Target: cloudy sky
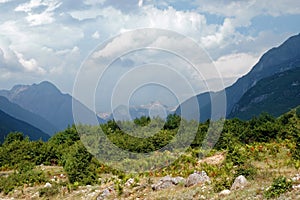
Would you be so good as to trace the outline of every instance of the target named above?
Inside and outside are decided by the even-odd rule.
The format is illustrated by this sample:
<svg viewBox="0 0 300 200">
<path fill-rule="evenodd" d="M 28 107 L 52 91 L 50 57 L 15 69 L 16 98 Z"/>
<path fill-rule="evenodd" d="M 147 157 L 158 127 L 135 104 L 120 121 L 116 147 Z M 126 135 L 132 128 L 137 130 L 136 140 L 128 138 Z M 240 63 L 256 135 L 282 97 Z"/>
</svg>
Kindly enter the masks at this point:
<svg viewBox="0 0 300 200">
<path fill-rule="evenodd" d="M 121 33 L 139 28 L 157 28 L 170 30 L 191 38 L 205 50 L 212 60 L 224 79 L 225 86 L 231 83 L 238 77 L 248 72 L 264 52 L 272 47 L 277 46 L 289 37 L 299 33 L 300 11 L 300 0 L 294 0 L 227 0 L 192 0 L 188 1 L 178 0 L 85 0 L 81 1 L 67 0 L 0 0 L 0 76 L 1 88 L 10 88 L 16 84 L 29 84 L 49 80 L 54 83 L 64 92 L 71 93 L 76 75 L 83 61 L 90 55 L 92 51 L 104 42 Z M 132 65 L 135 60 L 131 60 L 133 56 L 127 59 L 124 65 Z"/>
</svg>

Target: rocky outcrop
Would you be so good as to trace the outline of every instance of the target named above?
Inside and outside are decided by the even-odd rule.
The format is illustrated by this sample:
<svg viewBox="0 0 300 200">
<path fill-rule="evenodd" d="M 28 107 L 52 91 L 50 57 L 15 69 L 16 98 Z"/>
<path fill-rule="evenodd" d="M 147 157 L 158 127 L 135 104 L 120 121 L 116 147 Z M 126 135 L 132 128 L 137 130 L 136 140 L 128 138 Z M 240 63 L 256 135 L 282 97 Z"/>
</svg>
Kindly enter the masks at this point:
<svg viewBox="0 0 300 200">
<path fill-rule="evenodd" d="M 185 183 L 185 179 L 182 177 L 176 177 L 166 176 L 161 179 L 160 179 L 158 183 L 154 184 L 151 186 L 153 190 L 159 190 L 168 188 L 179 184 L 180 183 L 184 184 Z"/>
<path fill-rule="evenodd" d="M 231 190 L 237 190 L 242 189 L 249 184 L 248 183 L 248 182 L 246 178 L 242 175 L 241 175 L 237 177 L 234 182 L 232 186 L 231 185 Z"/>
<path fill-rule="evenodd" d="M 210 179 L 207 175 L 206 172 L 202 171 L 203 172 L 198 172 L 196 171 L 187 178 L 185 186 L 188 187 L 198 184 L 199 184 L 208 183 L 206 182 L 210 183 Z"/>
</svg>

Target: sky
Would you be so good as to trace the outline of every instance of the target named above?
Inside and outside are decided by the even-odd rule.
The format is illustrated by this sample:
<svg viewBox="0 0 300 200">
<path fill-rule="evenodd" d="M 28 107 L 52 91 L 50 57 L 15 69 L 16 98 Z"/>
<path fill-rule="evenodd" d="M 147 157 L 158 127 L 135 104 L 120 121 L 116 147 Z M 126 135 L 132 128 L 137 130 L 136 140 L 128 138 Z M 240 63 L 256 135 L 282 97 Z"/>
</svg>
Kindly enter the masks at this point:
<svg viewBox="0 0 300 200">
<path fill-rule="evenodd" d="M 0 88 L 8 89 L 17 84 L 30 84 L 48 80 L 52 82 L 63 92 L 72 94 L 75 81 L 81 68 L 91 56 L 104 42 L 111 41 L 109 51 L 115 52 L 120 46 L 124 47 L 124 42 L 117 43 L 117 35 L 143 28 L 154 28 L 168 30 L 189 38 L 199 45 L 211 60 L 216 69 L 221 75 L 225 86 L 232 84 L 235 80 L 248 72 L 259 59 L 261 55 L 269 49 L 279 45 L 289 37 L 299 33 L 300 11 L 300 0 L 294 0 L 212 0 L 208 1 L 200 0 L 185 1 L 181 0 L 85 0 L 81 1 L 67 0 L 0 0 Z M 109 79 L 116 73 L 139 63 L 150 63 L 150 57 L 166 65 L 171 64 L 162 60 L 167 57 L 161 53 L 146 50 L 139 53 L 121 57 L 110 67 L 114 69 L 103 84 L 114 85 Z M 126 44 L 138 47 L 140 44 L 147 45 L 146 38 L 136 34 L 130 38 L 124 38 L 132 43 Z M 216 77 L 210 76 L 206 81 L 214 82 Z M 177 69 L 184 71 L 185 63 Z M 204 88 L 198 87 L 195 92 L 201 92 Z M 105 88 L 111 88 L 108 86 L 99 91 L 105 93 Z M 107 50 L 108 44 L 102 50 Z M 175 44 L 170 42 L 169 47 Z M 157 91 L 154 85 L 152 90 Z"/>
</svg>

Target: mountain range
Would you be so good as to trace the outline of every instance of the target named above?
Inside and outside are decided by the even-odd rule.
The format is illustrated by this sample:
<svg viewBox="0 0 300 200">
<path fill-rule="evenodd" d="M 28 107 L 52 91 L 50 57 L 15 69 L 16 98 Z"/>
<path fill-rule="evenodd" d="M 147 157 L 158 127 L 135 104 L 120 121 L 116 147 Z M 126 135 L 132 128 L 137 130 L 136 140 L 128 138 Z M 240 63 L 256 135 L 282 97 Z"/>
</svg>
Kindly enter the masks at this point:
<svg viewBox="0 0 300 200">
<path fill-rule="evenodd" d="M 16 85 L 10 90 L 0 90 L 0 110 L 5 112 L 18 119 L 33 125 L 51 136 L 58 131 L 64 130 L 70 125 L 74 124 L 74 120 L 72 108 L 72 103 L 76 104 L 81 116 L 80 119 L 85 119 L 81 123 L 90 124 L 92 118 L 94 119 L 96 115 L 85 106 L 68 94 L 64 94 L 53 84 L 47 81 L 44 81 L 38 84 L 28 85 Z M 97 118 L 100 123 L 102 123 L 103 119 Z"/>
<path fill-rule="evenodd" d="M 154 101 L 144 105 L 134 106 L 130 106 L 128 107 L 124 105 L 119 106 L 114 109 L 112 114 L 106 114 L 106 118 L 104 119 L 109 120 L 114 119 L 122 121 L 131 120 L 145 116 L 153 118 L 155 117 L 159 117 L 163 119 L 165 119 L 169 114 L 173 114 L 175 110 L 175 109 L 162 104 L 162 103 L 158 101 Z M 105 116 L 104 113 L 100 115 Z"/>
<path fill-rule="evenodd" d="M 226 116 L 234 116 L 230 114 L 235 106 L 247 91 L 256 85 L 259 81 L 263 79 L 285 71 L 300 67 L 300 34 L 291 37 L 278 47 L 272 49 L 267 52 L 261 57 L 259 61 L 252 69 L 249 73 L 239 79 L 231 86 L 225 89 L 226 94 L 227 106 L 227 111 Z M 199 104 L 200 116 L 200 121 L 204 121 L 211 118 L 211 102 L 217 100 L 221 96 L 223 91 L 217 92 L 208 92 L 197 95 L 196 97 Z M 192 105 L 193 98 L 192 98 L 182 103 L 177 109 L 175 113 L 179 114 L 182 107 L 191 115 L 195 115 L 195 109 Z M 265 109 L 261 107 L 261 113 Z"/>
<path fill-rule="evenodd" d="M 278 116 L 296 106 L 300 105 L 300 34 L 295 36 L 291 37 L 278 47 L 271 49 L 264 54 L 250 72 L 236 81 L 232 86 L 226 88 L 227 111 L 226 118 L 234 118 L 247 119 L 265 112 L 273 115 Z M 80 115 L 80 123 L 95 125 L 95 116 L 97 115 L 81 103 L 68 94 L 64 94 L 54 85 L 46 80 L 38 84 L 28 85 L 16 85 L 10 90 L 0 90 L 0 132 L 2 140 L 9 131 L 24 131 L 30 138 L 37 139 L 41 138 L 45 139 L 57 132 L 65 129 L 70 125 L 74 124 L 74 120 L 72 104 L 75 104 L 79 111 Z M 122 120 L 126 120 L 129 112 L 132 119 L 138 118 L 142 116 L 159 116 L 163 117 L 174 112 L 174 110 L 163 105 L 158 102 L 153 102 L 146 105 L 126 107 L 120 106 L 114 110 L 114 116 L 104 115 L 109 119 L 116 118 Z M 200 116 L 199 121 L 204 121 L 211 118 L 211 101 L 217 102 L 222 94 L 222 90 L 218 92 L 208 92 L 200 94 L 184 102 L 176 109 L 175 113 L 180 114 L 181 108 L 185 108 L 185 116 L 194 116 L 197 110 L 194 106 L 193 101 L 199 102 Z M 103 119 L 97 117 L 98 122 L 103 123 Z"/>
<path fill-rule="evenodd" d="M 11 116 L 0 110 L 0 142 L 3 142 L 5 138 L 6 135 L 11 132 L 21 132 L 26 136 L 27 136 L 32 140 L 37 140 L 41 139 L 44 141 L 48 140 L 51 137 L 40 130 L 27 123 L 20 120 L 16 119 Z"/>
</svg>

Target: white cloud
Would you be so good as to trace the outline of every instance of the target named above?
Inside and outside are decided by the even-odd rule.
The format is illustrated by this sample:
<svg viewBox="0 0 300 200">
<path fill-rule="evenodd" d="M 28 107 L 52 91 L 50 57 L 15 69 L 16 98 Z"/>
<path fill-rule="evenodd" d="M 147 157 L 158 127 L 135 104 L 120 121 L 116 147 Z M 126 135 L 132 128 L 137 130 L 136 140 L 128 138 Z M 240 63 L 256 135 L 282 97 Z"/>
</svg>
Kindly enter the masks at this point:
<svg viewBox="0 0 300 200">
<path fill-rule="evenodd" d="M 223 78 L 238 77 L 240 77 L 245 74 L 249 72 L 254 65 L 258 62 L 259 57 L 250 54 L 242 53 L 235 53 L 237 54 L 232 54 L 226 55 L 221 57 L 217 60 L 214 63 L 216 67 L 219 71 Z"/>
<path fill-rule="evenodd" d="M 13 1 L 16 1 L 14 0 L 0 0 L 0 3 L 5 3 Z"/>
<path fill-rule="evenodd" d="M 143 0 L 139 0 L 138 2 L 138 6 L 141 7 L 143 6 Z"/>
<path fill-rule="evenodd" d="M 197 0 L 190 2 L 168 0 L 162 1 L 140 0 L 112 1 L 100 0 L 85 0 L 81 2 L 75 2 L 71 0 L 25 0 L 20 3 L 14 0 L 0 0 L 5 5 L 0 7 L 1 16 L 5 16 L 0 21 L 0 47 L 2 51 L 2 62 L 5 62 L 7 71 L 14 75 L 21 69 L 18 56 L 13 52 L 21 52 L 23 64 L 30 70 L 41 65 L 46 72 L 43 77 L 49 76 L 64 85 L 63 82 L 72 82 L 71 78 L 89 52 L 97 46 L 97 42 L 102 42 L 117 34 L 138 28 L 146 27 L 168 29 L 190 37 L 203 46 L 220 67 L 220 71 L 227 76 L 239 76 L 247 72 L 252 62 L 266 50 L 282 42 L 295 32 L 289 31 L 276 33 L 272 30 L 253 30 L 252 24 L 255 17 L 262 15 L 278 16 L 292 14 L 299 14 L 300 0 L 284 0 L 272 1 L 262 0 L 234 1 L 213 0 L 209 1 Z M 120 40 L 113 44 L 108 45 L 102 55 L 114 55 L 118 48 L 129 46 L 133 47 L 147 43 L 144 36 L 133 36 L 124 41 Z M 157 38 L 156 43 L 163 41 L 166 48 L 176 46 L 176 42 L 169 38 L 165 39 Z M 221 19 L 217 22 L 211 19 L 207 12 Z M 144 57 L 133 57 L 140 62 Z M 238 30 L 240 27 L 245 28 L 245 32 Z M 237 64 L 239 67 L 229 67 Z M 131 4 L 124 6 L 130 1 Z M 30 72 L 26 76 L 30 77 Z M 193 4 L 199 5 L 193 7 Z M 4 10 L 10 8 L 11 10 Z"/>
<path fill-rule="evenodd" d="M 40 25 L 53 23 L 55 20 L 54 16 L 53 18 L 54 12 L 54 11 L 62 5 L 62 3 L 58 1 L 53 1 L 35 0 L 31 0 L 30 2 L 22 4 L 15 8 L 15 11 L 22 11 L 27 13 L 28 15 L 26 18 L 26 19 L 29 23 L 32 26 L 36 26 Z M 45 6 L 46 8 L 41 12 L 37 13 L 33 12 L 33 9 L 41 7 L 41 6 Z"/>
<path fill-rule="evenodd" d="M 16 55 L 20 64 L 24 67 L 25 71 L 32 72 L 39 74 L 40 74 L 44 75 L 46 72 L 46 70 L 41 67 L 39 67 L 37 62 L 36 60 L 32 58 L 27 60 L 24 57 L 24 55 L 18 52 L 15 52 Z"/>
<path fill-rule="evenodd" d="M 100 37 L 100 35 L 98 31 L 94 32 L 94 34 L 92 36 L 92 38 L 97 39 L 101 38 Z"/>
<path fill-rule="evenodd" d="M 278 0 L 276 1 L 262 0 L 232 1 L 214 0 L 207 1 L 203 0 L 196 0 L 195 3 L 198 7 L 199 12 L 207 12 L 211 14 L 221 15 L 222 16 L 234 18 L 234 26 L 249 26 L 251 23 L 251 19 L 259 15 L 266 15 L 277 16 L 291 14 L 300 14 L 300 1 L 296 0 Z"/>
</svg>

